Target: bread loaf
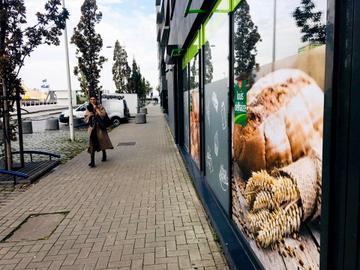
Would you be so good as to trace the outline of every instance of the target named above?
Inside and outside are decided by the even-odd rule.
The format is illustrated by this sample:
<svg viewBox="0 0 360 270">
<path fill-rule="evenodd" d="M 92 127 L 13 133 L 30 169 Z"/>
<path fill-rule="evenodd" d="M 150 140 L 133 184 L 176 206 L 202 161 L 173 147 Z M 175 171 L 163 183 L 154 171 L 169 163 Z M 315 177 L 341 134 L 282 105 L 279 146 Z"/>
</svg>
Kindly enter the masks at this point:
<svg viewBox="0 0 360 270">
<path fill-rule="evenodd" d="M 247 113 L 248 121 L 246 126 L 234 125 L 233 138 L 233 150 L 234 158 L 246 179 L 254 171 L 258 171 L 264 169 L 268 170 L 285 166 L 297 160 L 307 154 L 311 149 L 313 144 L 321 142 L 322 136 L 323 114 L 323 92 L 314 80 L 308 75 L 300 70 L 292 69 L 281 69 L 267 75 L 256 82 L 249 91 L 247 95 Z"/>
</svg>

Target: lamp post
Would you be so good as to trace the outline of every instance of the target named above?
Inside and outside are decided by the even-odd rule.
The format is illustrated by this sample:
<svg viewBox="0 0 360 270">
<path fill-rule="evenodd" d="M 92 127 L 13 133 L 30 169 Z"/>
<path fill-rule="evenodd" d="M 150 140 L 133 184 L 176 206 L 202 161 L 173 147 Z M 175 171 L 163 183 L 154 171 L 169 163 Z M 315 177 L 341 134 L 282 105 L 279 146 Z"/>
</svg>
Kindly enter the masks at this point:
<svg viewBox="0 0 360 270">
<path fill-rule="evenodd" d="M 67 77 L 67 82 L 69 94 L 69 120 L 70 140 L 73 141 L 74 141 L 74 132 L 73 117 L 73 113 L 72 94 L 71 82 L 70 71 L 69 56 L 68 43 L 67 30 L 67 26 L 65 25 L 64 33 L 66 61 Z M 62 0 L 63 4 L 64 9 L 65 7 L 65 0 Z"/>
<path fill-rule="evenodd" d="M 273 20 L 273 40 L 272 63 L 272 71 L 276 70 L 275 69 L 276 51 L 276 25 L 277 5 L 277 0 L 274 0 Z"/>
</svg>

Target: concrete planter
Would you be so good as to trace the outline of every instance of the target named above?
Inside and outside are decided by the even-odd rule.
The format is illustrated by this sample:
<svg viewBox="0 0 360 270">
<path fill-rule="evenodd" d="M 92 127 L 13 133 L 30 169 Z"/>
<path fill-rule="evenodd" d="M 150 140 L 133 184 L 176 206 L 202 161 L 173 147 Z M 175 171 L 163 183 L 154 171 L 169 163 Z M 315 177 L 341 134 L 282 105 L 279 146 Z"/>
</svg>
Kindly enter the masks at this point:
<svg viewBox="0 0 360 270">
<path fill-rule="evenodd" d="M 140 108 L 140 113 L 148 114 L 147 113 L 147 108 Z"/>
<path fill-rule="evenodd" d="M 47 119 L 45 125 L 45 130 L 59 130 L 59 123 L 58 119 L 57 119 L 49 118 L 51 119 Z"/>
<path fill-rule="evenodd" d="M 136 124 L 141 124 L 146 123 L 146 114 L 144 113 L 138 113 L 136 116 Z"/>
<path fill-rule="evenodd" d="M 24 121 L 23 123 L 22 121 L 22 126 L 23 134 L 32 134 L 33 132 L 32 121 Z"/>
</svg>

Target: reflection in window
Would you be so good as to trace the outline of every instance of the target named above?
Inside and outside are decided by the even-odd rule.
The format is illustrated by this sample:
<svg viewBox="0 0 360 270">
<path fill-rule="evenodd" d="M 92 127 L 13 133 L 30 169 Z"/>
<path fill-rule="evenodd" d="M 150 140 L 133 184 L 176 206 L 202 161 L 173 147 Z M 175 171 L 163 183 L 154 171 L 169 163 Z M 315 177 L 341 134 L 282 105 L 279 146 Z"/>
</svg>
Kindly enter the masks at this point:
<svg viewBox="0 0 360 270">
<path fill-rule="evenodd" d="M 311 0 L 302 0 L 300 5 L 296 7 L 292 14 L 296 22 L 296 25 L 301 29 L 302 37 L 302 41 L 312 43 L 325 44 L 326 38 L 324 18 L 325 17 L 322 11 L 316 9 L 315 3 Z"/>
<path fill-rule="evenodd" d="M 194 89 L 199 87 L 199 69 L 198 56 L 199 55 L 195 56 L 193 60 L 191 61 L 190 66 L 190 89 Z"/>
<path fill-rule="evenodd" d="M 205 84 L 210 83 L 212 82 L 213 78 L 213 72 L 214 70 L 212 62 L 212 58 L 211 49 L 209 41 L 206 41 L 206 42 L 204 46 L 204 50 L 205 68 Z"/>
<path fill-rule="evenodd" d="M 184 145 L 187 151 L 189 152 L 189 127 L 189 92 L 188 85 L 189 87 L 188 72 L 188 68 L 186 67 L 183 71 L 183 87 L 184 93 L 183 91 L 184 109 Z"/>
<path fill-rule="evenodd" d="M 259 33 L 258 28 L 254 23 L 251 18 L 249 6 L 246 0 L 243 0 L 234 14 L 235 33 L 234 34 L 234 53 L 235 61 L 234 71 L 235 79 L 240 80 L 248 79 L 249 85 L 253 83 L 253 78 L 252 74 L 254 69 L 256 66 L 257 43 L 261 41 L 261 37 Z"/>
<path fill-rule="evenodd" d="M 221 4 L 216 8 L 220 12 L 215 11 L 212 15 L 210 19 L 205 25 L 205 35 L 206 41 L 204 45 L 205 77 L 205 85 L 209 83 L 215 82 L 228 77 L 228 72 L 229 68 L 228 63 L 228 57 L 229 53 L 228 49 L 229 31 L 229 19 L 228 14 L 221 11 L 227 7 L 228 1 L 222 1 Z"/>
<path fill-rule="evenodd" d="M 190 123 L 190 145 L 191 143 L 190 149 L 191 155 L 196 164 L 200 169 L 200 110 L 199 105 L 200 107 L 199 96 L 199 55 L 196 55 L 193 59 L 190 64 Z"/>
</svg>

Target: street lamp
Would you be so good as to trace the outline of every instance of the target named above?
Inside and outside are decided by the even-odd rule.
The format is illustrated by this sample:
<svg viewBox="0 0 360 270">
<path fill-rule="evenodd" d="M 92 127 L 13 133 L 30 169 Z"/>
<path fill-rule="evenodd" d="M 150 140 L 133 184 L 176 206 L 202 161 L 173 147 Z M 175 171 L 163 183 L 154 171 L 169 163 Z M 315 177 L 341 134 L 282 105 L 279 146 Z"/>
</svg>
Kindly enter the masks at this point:
<svg viewBox="0 0 360 270">
<path fill-rule="evenodd" d="M 73 115 L 72 95 L 71 81 L 70 72 L 69 56 L 68 43 L 67 30 L 66 21 L 65 23 L 64 35 L 65 45 L 66 62 L 67 76 L 67 82 L 69 94 L 69 120 L 70 140 L 73 141 L 74 141 L 74 134 Z M 65 0 L 63 0 L 63 6 L 65 9 Z"/>
<path fill-rule="evenodd" d="M 272 70 L 273 72 L 275 68 L 276 52 L 276 26 L 277 6 L 277 0 L 274 0 L 273 20 L 273 40 L 272 63 Z"/>
</svg>

